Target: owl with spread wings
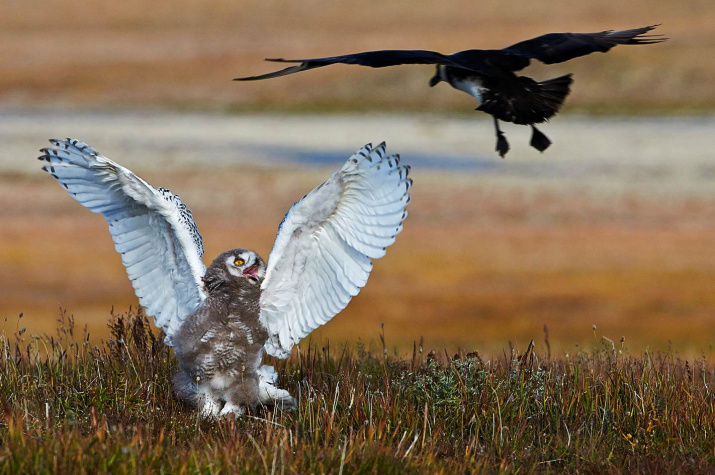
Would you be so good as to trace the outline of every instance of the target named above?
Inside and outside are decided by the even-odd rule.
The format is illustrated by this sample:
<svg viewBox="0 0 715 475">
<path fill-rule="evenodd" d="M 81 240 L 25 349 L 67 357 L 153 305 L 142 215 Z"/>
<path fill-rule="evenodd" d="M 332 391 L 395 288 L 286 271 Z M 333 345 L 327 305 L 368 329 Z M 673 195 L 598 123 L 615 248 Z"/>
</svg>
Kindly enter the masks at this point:
<svg viewBox="0 0 715 475">
<path fill-rule="evenodd" d="M 412 181 L 408 176 L 409 167 L 401 164 L 398 155 L 387 156 L 384 142 L 375 148 L 368 144 L 349 158 L 340 170 L 293 205 L 281 222 L 267 265 L 255 252 L 238 248 L 220 254 L 207 269 L 202 261 L 203 245 L 191 212 L 177 195 L 164 188 L 157 188 L 77 139 L 51 140 L 52 148 L 42 149 L 43 169 L 58 181 L 73 198 L 93 212 L 103 214 L 109 225 L 109 230 L 141 305 L 166 335 L 167 342 L 174 347 L 180 372 L 174 378 L 174 393 L 209 418 L 242 413 L 261 405 L 274 405 L 290 410 L 296 403 L 288 392 L 275 386 L 277 375 L 272 366 L 262 365 L 263 353 L 286 359 L 296 343 L 340 312 L 366 283 L 372 268 L 372 259 L 382 257 L 403 227 Z"/>
</svg>

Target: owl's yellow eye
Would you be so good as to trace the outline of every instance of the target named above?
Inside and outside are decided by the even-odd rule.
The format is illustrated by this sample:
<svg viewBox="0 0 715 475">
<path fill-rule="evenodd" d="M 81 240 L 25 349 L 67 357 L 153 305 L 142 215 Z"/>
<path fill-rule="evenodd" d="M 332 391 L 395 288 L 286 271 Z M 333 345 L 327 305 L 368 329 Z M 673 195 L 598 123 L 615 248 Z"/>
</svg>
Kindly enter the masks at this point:
<svg viewBox="0 0 715 475">
<path fill-rule="evenodd" d="M 245 264 L 245 261 L 243 260 L 244 259 L 238 258 L 234 261 L 234 265 L 239 266 L 241 266 Z"/>
</svg>

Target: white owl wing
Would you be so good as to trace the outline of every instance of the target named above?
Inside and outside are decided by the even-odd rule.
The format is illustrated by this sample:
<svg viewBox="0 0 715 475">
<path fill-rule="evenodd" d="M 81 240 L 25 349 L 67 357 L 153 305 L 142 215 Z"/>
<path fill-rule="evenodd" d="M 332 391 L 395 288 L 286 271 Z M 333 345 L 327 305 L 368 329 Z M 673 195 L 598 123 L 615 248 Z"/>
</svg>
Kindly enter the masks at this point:
<svg viewBox="0 0 715 475">
<path fill-rule="evenodd" d="M 39 159 L 48 162 L 43 168 L 61 184 L 73 198 L 93 212 L 103 214 L 109 225 L 109 230 L 140 302 L 170 339 L 185 318 L 193 312 L 205 298 L 202 279 L 206 269 L 202 261 L 203 245 L 191 213 L 178 196 L 165 189 L 156 189 L 127 169 L 110 160 L 82 142 L 71 139 L 49 141 L 56 147 L 43 149 Z"/>
<path fill-rule="evenodd" d="M 274 246 L 269 258 L 266 275 L 262 284 L 260 320 L 269 332 L 269 338 L 265 346 L 268 353 L 280 357 L 288 357 L 293 345 L 341 311 L 365 284 L 372 269 L 371 259 L 382 257 L 402 228 L 402 222 L 407 215 L 405 208 L 410 199 L 409 192 L 412 181 L 408 176 L 409 167 L 400 165 L 398 156 L 385 156 L 385 143 L 374 149 L 368 144 L 353 155 L 339 171 L 292 206 L 280 225 Z"/>
</svg>

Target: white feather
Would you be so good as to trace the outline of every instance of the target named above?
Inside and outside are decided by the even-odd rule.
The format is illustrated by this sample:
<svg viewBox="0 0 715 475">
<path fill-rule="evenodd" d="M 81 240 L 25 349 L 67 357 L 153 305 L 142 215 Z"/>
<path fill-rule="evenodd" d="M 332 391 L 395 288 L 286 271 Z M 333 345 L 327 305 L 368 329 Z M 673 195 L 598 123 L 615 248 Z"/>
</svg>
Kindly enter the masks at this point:
<svg viewBox="0 0 715 475">
<path fill-rule="evenodd" d="M 269 260 L 261 294 L 261 321 L 270 332 L 265 351 L 274 356 L 287 357 L 295 344 L 316 328 L 325 323 L 342 310 L 366 283 L 372 267 L 371 258 L 383 257 L 387 246 L 391 245 L 402 228 L 401 224 L 407 214 L 405 208 L 409 200 L 411 181 L 408 177 L 409 167 L 399 166 L 399 156 L 386 157 L 384 143 L 374 149 L 368 144 L 353 155 L 338 172 L 291 207 L 279 229 Z"/>
<path fill-rule="evenodd" d="M 56 147 L 42 150 L 43 154 L 39 159 L 49 162 L 42 168 L 56 178 L 77 201 L 94 212 L 103 214 L 109 223 L 109 229 L 140 302 L 170 338 L 186 317 L 193 313 L 205 297 L 201 279 L 206 270 L 202 261 L 203 247 L 190 212 L 177 196 L 164 189 L 156 189 L 127 169 L 106 158 L 82 142 L 71 139 L 49 141 Z"/>
</svg>

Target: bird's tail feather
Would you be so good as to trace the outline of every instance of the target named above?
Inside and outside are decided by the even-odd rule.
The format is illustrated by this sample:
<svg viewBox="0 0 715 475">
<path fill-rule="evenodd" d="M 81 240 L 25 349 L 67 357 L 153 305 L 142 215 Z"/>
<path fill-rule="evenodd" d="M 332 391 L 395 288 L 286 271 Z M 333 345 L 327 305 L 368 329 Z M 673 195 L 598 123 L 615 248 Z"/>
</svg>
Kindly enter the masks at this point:
<svg viewBox="0 0 715 475">
<path fill-rule="evenodd" d="M 498 88 L 493 88 L 484 94 L 482 103 L 477 110 L 486 112 L 503 121 L 524 125 L 545 122 L 559 111 L 570 91 L 570 86 L 573 81 L 571 73 L 559 77 L 540 82 L 535 81 L 527 77 L 517 77 L 513 80 L 500 83 Z"/>
<path fill-rule="evenodd" d="M 550 114 L 545 116 L 546 120 L 558 112 L 562 106 L 566 98 L 570 92 L 570 86 L 573 81 L 571 74 L 562 76 L 537 83 L 539 88 L 538 100 L 546 112 Z"/>
</svg>

